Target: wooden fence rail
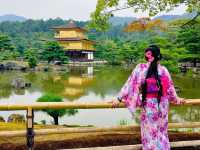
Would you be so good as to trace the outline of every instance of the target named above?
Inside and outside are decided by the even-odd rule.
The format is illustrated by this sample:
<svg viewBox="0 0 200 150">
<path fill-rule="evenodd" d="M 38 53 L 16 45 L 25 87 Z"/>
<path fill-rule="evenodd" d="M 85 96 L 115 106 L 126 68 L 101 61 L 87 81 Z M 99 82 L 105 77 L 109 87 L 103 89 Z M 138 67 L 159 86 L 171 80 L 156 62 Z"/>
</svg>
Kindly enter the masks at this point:
<svg viewBox="0 0 200 150">
<path fill-rule="evenodd" d="M 101 147 L 84 148 L 72 149 L 59 149 L 62 150 L 141 150 L 142 148 L 142 144 L 137 144 L 135 145 L 127 145 L 117 146 Z M 192 147 L 199 146 L 200 144 L 200 140 L 195 140 L 191 141 L 184 141 L 170 142 L 170 147 L 173 148 L 188 147 Z"/>
<path fill-rule="evenodd" d="M 79 102 L 80 103 L 74 102 L 35 102 L 37 103 L 27 104 L 0 104 L 0 111 L 20 110 L 27 110 L 27 128 L 26 133 L 23 131 L 14 132 L 10 132 L 10 134 L 7 134 L 4 132 L 0 132 L 0 136 L 4 136 L 5 137 L 7 135 L 7 137 L 14 135 L 26 135 L 27 137 L 27 144 L 28 150 L 33 150 L 34 138 L 35 133 L 33 130 L 34 124 L 33 126 L 34 114 L 34 110 L 51 109 L 95 109 L 112 108 L 112 104 L 111 103 L 103 102 L 87 103 L 83 103 Z M 84 132 L 88 130 L 88 132 L 95 132 L 95 131 L 91 129 L 79 130 L 79 131 L 75 129 L 71 130 L 66 129 L 58 130 L 49 130 L 51 129 L 44 131 L 41 130 L 36 132 L 36 134 L 46 134 L 47 132 L 51 133 L 60 132 L 69 132 L 67 133 L 74 132 Z M 200 123 L 198 122 L 191 124 L 192 123 L 185 124 L 187 123 L 181 124 L 169 124 L 169 128 L 172 127 L 177 128 L 181 127 L 186 128 L 195 128 L 200 127 Z M 200 99 L 187 99 L 185 104 L 183 105 L 199 105 L 200 107 Z M 121 103 L 115 108 L 123 108 L 126 106 L 122 103 Z M 111 130 L 109 129 L 104 129 L 98 128 L 100 129 L 96 129 L 96 131 L 100 131 Z M 140 129 L 138 128 L 140 127 L 137 126 L 133 127 L 127 127 L 130 128 Z M 116 130 L 118 130 L 117 127 Z M 128 129 L 123 129 L 126 130 Z"/>
<path fill-rule="evenodd" d="M 37 103 L 27 104 L 0 104 L 0 110 L 28 110 L 28 108 L 32 108 L 34 110 L 51 109 L 64 109 L 62 108 L 71 109 L 93 109 L 108 108 L 112 108 L 112 104 L 105 102 L 97 102 L 93 103 L 85 102 L 65 102 L 35 102 Z M 200 99 L 187 99 L 185 104 L 183 105 L 200 105 Z M 123 108 L 126 106 L 122 103 L 116 108 Z"/>
<path fill-rule="evenodd" d="M 140 132 L 140 126 L 138 125 L 131 125 L 127 126 L 123 126 L 107 127 L 90 127 L 78 128 L 80 127 L 72 128 L 63 128 L 45 129 L 36 129 L 35 131 L 35 135 L 39 136 L 42 135 L 57 134 L 74 133 L 81 133 L 104 132 L 121 132 L 125 131 L 134 132 Z M 171 129 L 180 128 L 178 129 L 185 128 L 200 128 L 200 122 L 185 122 L 183 123 L 169 123 L 168 128 Z M 0 137 L 22 137 L 26 136 L 26 132 L 25 130 L 22 130 L 18 131 L 8 131 L 10 132 L 4 131 L 0 131 Z"/>
</svg>

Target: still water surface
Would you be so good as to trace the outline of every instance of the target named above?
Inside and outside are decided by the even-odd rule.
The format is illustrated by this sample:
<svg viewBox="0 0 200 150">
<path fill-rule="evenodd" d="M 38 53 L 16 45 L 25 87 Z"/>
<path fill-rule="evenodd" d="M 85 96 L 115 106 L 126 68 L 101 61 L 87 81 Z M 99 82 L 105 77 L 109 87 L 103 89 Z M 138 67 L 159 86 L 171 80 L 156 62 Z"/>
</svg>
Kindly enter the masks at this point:
<svg viewBox="0 0 200 150">
<path fill-rule="evenodd" d="M 64 97 L 64 101 L 95 102 L 104 101 L 109 100 L 115 98 L 120 89 L 130 74 L 132 70 L 132 68 L 127 69 L 119 66 L 96 66 L 94 67 L 74 67 L 69 69 L 69 72 L 17 72 L 13 71 L 0 73 L 0 104 L 16 104 L 31 103 L 36 102 L 41 95 L 45 93 L 53 93 L 60 96 Z M 78 110 L 78 113 L 74 116 L 69 116 L 65 115 L 59 119 L 59 124 L 75 124 L 84 125 L 107 126 L 118 125 L 125 120 L 129 124 L 135 123 L 139 123 L 139 112 L 136 118 L 133 121 L 127 109 L 123 108 L 124 109 L 90 109 Z M 175 85 L 179 87 L 181 91 L 179 94 L 181 97 L 190 98 L 200 98 L 200 78 L 196 77 L 195 78 L 178 75 L 173 75 L 173 79 L 175 83 Z M 200 121 L 200 110 L 198 106 L 193 107 L 180 106 L 182 107 L 170 108 L 170 113 L 169 118 L 170 122 Z M 11 81 L 17 77 L 24 78 L 27 82 L 31 82 L 32 86 L 26 89 L 17 90 L 11 87 Z M 47 123 L 52 123 L 53 119 L 45 113 L 41 111 L 37 111 L 35 114 L 35 122 L 39 123 L 43 120 L 46 120 Z M 25 111 L 0 111 L 0 115 L 4 117 L 6 121 L 8 116 L 13 113 L 25 114 Z"/>
</svg>

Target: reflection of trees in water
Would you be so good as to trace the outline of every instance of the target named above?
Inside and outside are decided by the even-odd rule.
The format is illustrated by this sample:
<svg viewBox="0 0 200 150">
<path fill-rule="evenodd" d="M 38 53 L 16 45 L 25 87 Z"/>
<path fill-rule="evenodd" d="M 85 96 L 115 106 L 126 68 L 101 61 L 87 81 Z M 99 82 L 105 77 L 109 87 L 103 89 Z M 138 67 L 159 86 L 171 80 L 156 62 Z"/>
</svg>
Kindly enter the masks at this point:
<svg viewBox="0 0 200 150">
<path fill-rule="evenodd" d="M 42 91 L 46 93 L 50 93 L 58 95 L 60 95 L 60 93 L 62 93 L 64 89 L 64 82 L 63 84 L 62 80 L 54 80 L 55 78 L 55 74 L 47 74 L 43 80 L 41 80 L 41 87 Z"/>
<path fill-rule="evenodd" d="M 70 67 L 69 70 L 70 72 L 64 73 L 66 72 L 17 72 L 13 71 L 5 72 L 0 74 L 0 97 L 9 97 L 15 90 L 10 86 L 10 82 L 15 78 L 19 76 L 32 84 L 31 88 L 26 89 L 29 92 L 33 92 L 38 91 L 44 93 L 51 93 L 59 95 L 69 100 L 76 100 L 85 95 L 89 93 L 93 93 L 97 96 L 99 95 L 103 99 L 107 95 L 114 95 L 114 96 L 118 93 L 130 74 L 131 74 L 132 69 L 126 70 L 121 67 L 117 66 L 96 66 L 91 70 L 95 70 L 93 74 L 88 74 L 88 67 Z M 177 76 L 173 78 L 175 81 L 175 85 L 181 88 L 182 92 L 179 95 L 188 98 L 199 98 L 200 80 L 192 78 L 186 77 Z M 23 91 L 16 91 L 16 94 L 23 94 Z"/>
<path fill-rule="evenodd" d="M 122 84 L 121 80 L 124 80 L 124 76 L 126 76 L 125 79 L 127 79 L 129 74 L 125 73 L 121 73 L 123 69 L 119 69 L 119 67 L 111 67 L 105 66 L 107 67 L 97 67 L 98 72 L 95 72 L 93 76 L 87 76 L 87 68 L 83 67 L 83 68 L 77 70 L 73 68 L 73 70 L 71 67 L 70 74 L 69 73 L 68 76 L 49 74 L 46 76 L 44 78 L 41 82 L 42 86 L 42 91 L 57 94 L 63 96 L 68 99 L 70 100 L 74 100 L 78 99 L 84 95 L 86 95 L 90 92 L 94 92 L 96 95 L 100 95 L 102 97 L 109 93 L 114 94 L 116 94 L 120 89 L 125 80 Z M 82 73 L 84 73 L 84 77 L 83 75 Z"/>
<path fill-rule="evenodd" d="M 16 78 L 19 77 L 25 79 L 26 81 L 31 83 L 31 87 L 27 89 L 26 89 L 28 92 L 43 91 L 54 91 L 56 92 L 61 89 L 60 86 L 61 85 L 60 83 L 51 85 L 51 83 L 51 78 L 48 78 L 49 76 L 54 76 L 55 74 L 56 73 L 51 73 L 51 75 L 47 74 L 49 73 L 39 72 L 20 72 L 12 71 L 8 71 L 0 74 L 0 97 L 3 98 L 7 98 L 13 93 L 17 95 L 23 95 L 25 94 L 25 89 L 20 89 L 16 89 L 11 86 L 11 81 Z M 50 84 L 50 85 L 48 85 L 48 81 Z"/>
<path fill-rule="evenodd" d="M 200 96 L 199 97 L 200 84 L 200 80 L 199 78 L 195 78 L 183 76 L 178 76 L 173 78 L 176 86 L 177 86 L 181 89 L 180 96 L 186 98 L 199 98 Z"/>
<path fill-rule="evenodd" d="M 44 75 L 42 80 L 40 80 L 41 87 L 40 87 L 43 93 L 50 93 L 58 95 L 68 99 L 69 100 L 74 100 L 79 98 L 85 94 L 84 89 L 87 85 L 88 79 L 87 77 L 75 76 L 63 74 L 49 73 Z"/>
<path fill-rule="evenodd" d="M 69 66 L 68 69 L 70 73 L 70 75 L 78 75 L 79 76 L 83 74 L 87 74 L 88 68 L 88 66 Z"/>
<path fill-rule="evenodd" d="M 120 67 L 110 66 L 107 66 L 103 67 L 95 68 L 99 71 L 97 72 L 95 72 L 95 79 L 92 83 L 90 87 L 87 89 L 93 92 L 97 95 L 99 95 L 103 98 L 106 96 L 104 95 L 110 94 L 115 95 L 120 89 L 124 83 L 127 79 L 130 73 L 127 73 L 127 71 L 124 71 L 124 69 Z"/>
<path fill-rule="evenodd" d="M 200 80 L 197 78 L 186 77 L 180 76 L 176 76 L 178 77 L 174 77 L 175 85 L 178 85 L 176 86 L 180 87 L 181 91 L 178 95 L 181 97 L 188 98 L 199 98 Z M 175 106 L 177 107 L 172 107 L 172 109 L 170 111 L 169 117 L 170 121 L 176 122 L 179 121 L 199 121 L 200 119 L 200 106 Z"/>
<path fill-rule="evenodd" d="M 0 98 L 8 98 L 12 93 L 12 89 L 11 85 L 8 84 L 10 83 L 4 83 L 6 82 L 0 84 Z M 1 83 L 1 79 L 0 81 Z"/>
<path fill-rule="evenodd" d="M 107 94 L 114 94 L 114 95 L 119 91 L 122 86 L 122 85 L 128 77 L 129 74 L 119 67 L 106 66 L 104 67 L 98 67 L 94 69 L 99 70 L 93 74 L 95 75 L 87 75 L 88 71 L 88 67 L 77 67 L 73 68 L 73 67 L 69 70 L 72 72 L 65 74 L 60 74 L 53 72 L 35 72 L 21 73 L 20 75 L 27 80 L 27 81 L 32 83 L 32 87 L 28 90 L 29 92 L 40 91 L 44 93 L 52 93 L 57 94 L 66 98 L 70 100 L 74 100 L 78 99 L 84 95 L 86 95 L 90 92 L 94 92 L 96 95 L 100 95 L 103 98 Z M 10 94 L 8 93 L 8 97 L 11 94 L 11 88 L 10 90 Z M 7 77 L 11 79 L 13 77 Z M 5 90 L 8 92 L 9 91 L 9 90 Z"/>
<path fill-rule="evenodd" d="M 1 72 L 0 77 L 0 97 L 3 98 L 7 98 L 13 93 L 17 95 L 23 95 L 25 94 L 25 90 L 28 90 L 30 92 L 38 91 L 40 89 L 39 87 L 41 86 L 40 82 L 41 84 L 40 80 L 37 80 L 40 78 L 40 74 L 37 74 L 33 72 L 22 72 L 12 71 L 8 71 L 6 72 Z M 28 82 L 32 83 L 31 88 L 25 89 L 16 89 L 11 86 L 11 81 L 19 77 L 24 79 Z"/>
<path fill-rule="evenodd" d="M 199 121 L 200 117 L 200 107 L 198 106 L 191 106 L 193 107 L 189 107 L 188 106 L 187 111 L 185 114 L 185 120 L 194 121 Z"/>
<path fill-rule="evenodd" d="M 25 89 L 14 89 L 13 92 L 17 95 L 24 95 L 25 93 Z"/>
<path fill-rule="evenodd" d="M 198 121 L 200 120 L 200 106 L 178 106 L 176 107 L 172 107 L 171 111 L 170 109 L 169 120 L 173 122 L 185 121 L 189 121 L 193 122 Z"/>
<path fill-rule="evenodd" d="M 12 78 L 16 77 L 16 75 L 11 73 L 10 73 L 1 72 L 0 77 L 0 98 L 8 98 L 12 93 L 13 88 L 12 88 L 11 84 Z"/>
</svg>

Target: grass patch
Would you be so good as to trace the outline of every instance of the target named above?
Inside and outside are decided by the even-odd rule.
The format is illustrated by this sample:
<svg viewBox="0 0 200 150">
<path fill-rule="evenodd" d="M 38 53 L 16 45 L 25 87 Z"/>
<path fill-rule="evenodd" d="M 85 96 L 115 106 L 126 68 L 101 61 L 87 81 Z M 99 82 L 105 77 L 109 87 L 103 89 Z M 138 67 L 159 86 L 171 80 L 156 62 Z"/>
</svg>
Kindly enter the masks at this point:
<svg viewBox="0 0 200 150">
<path fill-rule="evenodd" d="M 0 122 L 0 131 L 8 131 L 6 130 L 12 131 L 21 130 L 25 130 L 26 128 L 26 123 L 10 123 Z M 34 125 L 34 129 L 44 129 L 59 128 L 63 128 L 66 126 L 59 125 L 61 126 L 51 125 L 40 125 L 36 124 L 38 125 Z"/>
</svg>

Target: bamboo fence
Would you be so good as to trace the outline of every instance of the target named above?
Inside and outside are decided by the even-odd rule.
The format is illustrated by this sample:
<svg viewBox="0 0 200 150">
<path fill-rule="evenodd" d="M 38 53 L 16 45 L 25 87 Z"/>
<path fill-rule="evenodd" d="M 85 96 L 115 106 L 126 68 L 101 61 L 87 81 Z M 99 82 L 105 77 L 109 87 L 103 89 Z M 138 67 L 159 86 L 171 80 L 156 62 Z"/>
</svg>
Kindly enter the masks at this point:
<svg viewBox="0 0 200 150">
<path fill-rule="evenodd" d="M 28 104 L 0 104 L 0 110 L 28 110 L 26 109 L 31 108 L 34 110 L 51 109 L 64 109 L 62 108 L 71 109 L 92 109 L 109 108 L 113 108 L 111 103 L 105 102 L 97 102 L 93 103 L 85 102 L 34 102 L 36 103 Z M 185 104 L 181 104 L 184 105 L 200 105 L 200 99 L 187 99 Z M 126 106 L 122 103 L 121 103 L 115 108 L 123 108 Z"/>
</svg>

